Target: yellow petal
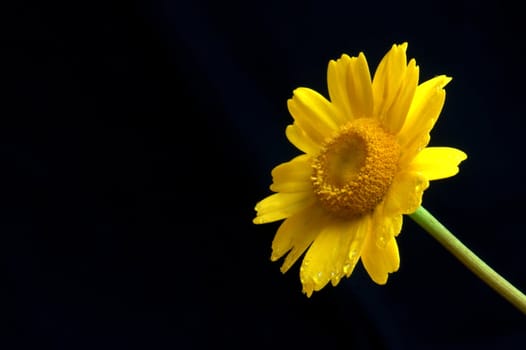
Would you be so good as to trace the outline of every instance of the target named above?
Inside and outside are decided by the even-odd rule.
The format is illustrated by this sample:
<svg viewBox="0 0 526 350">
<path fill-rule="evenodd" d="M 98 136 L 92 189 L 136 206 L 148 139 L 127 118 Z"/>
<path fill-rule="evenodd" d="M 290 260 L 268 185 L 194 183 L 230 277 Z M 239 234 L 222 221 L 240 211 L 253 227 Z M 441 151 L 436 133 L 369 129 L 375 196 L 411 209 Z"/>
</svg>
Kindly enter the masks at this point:
<svg viewBox="0 0 526 350">
<path fill-rule="evenodd" d="M 327 81 L 329 94 L 331 102 L 339 112 L 339 124 L 343 124 L 348 121 L 352 120 L 352 115 L 349 98 L 349 86 L 348 82 L 349 72 L 350 56 L 343 54 L 340 59 L 330 61 L 327 70 Z"/>
<path fill-rule="evenodd" d="M 418 153 L 409 166 L 409 169 L 418 172 L 424 176 L 429 180 L 441 179 L 453 176 L 457 174 L 459 170 L 458 165 L 467 158 L 466 154 L 458 149 L 446 147 L 428 147 Z"/>
<path fill-rule="evenodd" d="M 289 141 L 297 148 L 305 153 L 313 155 L 318 153 L 320 149 L 320 144 L 315 143 L 297 124 L 292 125 L 288 125 L 286 129 L 286 135 Z"/>
<path fill-rule="evenodd" d="M 294 97 L 288 100 L 288 108 L 295 121 L 316 144 L 322 145 L 326 138 L 331 136 L 334 131 L 339 127 L 335 120 L 335 116 L 337 113 L 332 105 L 321 95 L 312 89 L 304 88 L 297 88 L 294 92 Z"/>
<path fill-rule="evenodd" d="M 280 271 L 284 273 L 290 269 L 290 268 L 304 252 L 316 237 L 322 230 L 326 222 L 325 214 L 319 208 L 313 205 L 286 219 L 280 226 L 272 243 L 272 251 L 271 260 L 276 261 L 288 252 Z"/>
<path fill-rule="evenodd" d="M 408 111 L 410 107 L 418 84 L 419 74 L 419 69 L 414 59 L 412 59 L 409 63 L 395 99 L 387 112 L 383 123 L 386 129 L 395 135 L 399 132 L 403 125 L 407 116 Z"/>
<path fill-rule="evenodd" d="M 389 273 L 397 271 L 399 266 L 399 257 L 397 244 L 395 238 L 400 232 L 402 225 L 402 215 L 387 215 L 383 209 L 383 205 L 379 205 L 375 210 L 373 217 L 372 229 L 365 241 L 361 257 L 363 264 L 373 281 L 379 284 L 385 284 Z"/>
<path fill-rule="evenodd" d="M 303 285 L 304 292 L 309 296 L 315 291 L 322 289 L 330 280 L 335 286 L 344 275 L 349 275 L 354 267 L 360 254 L 364 239 L 367 234 L 367 217 L 351 220 L 337 219 L 333 218 L 316 238 L 307 252 L 300 268 L 300 278 Z"/>
<path fill-rule="evenodd" d="M 405 122 L 398 135 L 398 140 L 402 150 L 401 159 L 401 164 L 408 164 L 417 153 L 426 146 L 429 141 L 429 133 L 437 120 L 442 109 L 445 99 L 445 93 L 444 86 L 452 79 L 443 75 L 429 80 L 419 85 L 417 88 Z"/>
<path fill-rule="evenodd" d="M 310 157 L 304 154 L 296 157 L 290 161 L 276 166 L 272 171 L 273 182 L 270 187 L 271 190 L 275 192 L 300 192 L 307 191 L 312 188 L 312 183 L 310 179 L 312 173 L 312 169 L 310 163 Z"/>
<path fill-rule="evenodd" d="M 374 235 L 370 235 L 366 240 L 362 252 L 361 260 L 366 270 L 373 281 L 378 284 L 382 285 L 386 284 L 388 278 L 388 274 L 398 270 L 400 263 L 399 253 L 397 244 L 395 238 L 393 238 L 388 242 L 384 248 L 381 248 L 376 245 L 374 239 Z"/>
<path fill-rule="evenodd" d="M 374 103 L 374 115 L 378 117 L 389 129 L 391 121 L 387 120 L 388 116 L 388 112 L 391 106 L 397 97 L 402 83 L 406 74 L 407 66 L 407 60 L 406 56 L 407 42 L 400 45 L 393 45 L 390 51 L 384 57 L 379 64 L 374 76 L 372 84 Z"/>
<path fill-rule="evenodd" d="M 373 94 L 370 71 L 364 54 L 360 53 L 358 57 L 353 57 L 350 59 L 349 70 L 349 93 L 348 97 L 354 118 L 371 117 L 373 112 Z"/>
<path fill-rule="evenodd" d="M 423 192 L 429 185 L 427 178 L 418 172 L 410 171 L 403 171 L 396 174 L 388 192 L 385 197 L 384 212 L 387 215 L 410 214 L 414 212 L 421 205 Z"/>
<path fill-rule="evenodd" d="M 370 233 L 372 221 L 372 215 L 364 215 L 361 219 L 354 222 L 357 226 L 356 227 L 356 232 L 355 237 L 351 243 L 348 254 L 347 258 L 344 263 L 343 267 L 343 271 L 345 276 L 349 277 L 353 271 L 360 257 L 362 251 L 366 236 Z M 333 285 L 336 285 L 334 280 L 332 280 Z"/>
<path fill-rule="evenodd" d="M 403 216 L 399 213 L 395 214 L 388 214 L 385 208 L 385 203 L 380 203 L 375 209 L 372 216 L 372 225 L 376 241 L 375 240 L 376 245 L 381 248 L 385 247 L 388 242 L 394 237 L 398 235 L 401 232 Z"/>
<path fill-rule="evenodd" d="M 258 203 L 255 208 L 257 212 L 257 216 L 253 219 L 253 223 L 258 224 L 273 222 L 289 217 L 305 208 L 313 203 L 315 200 L 314 194 L 310 191 L 305 192 L 289 193 L 277 193 L 267 197 Z"/>
</svg>

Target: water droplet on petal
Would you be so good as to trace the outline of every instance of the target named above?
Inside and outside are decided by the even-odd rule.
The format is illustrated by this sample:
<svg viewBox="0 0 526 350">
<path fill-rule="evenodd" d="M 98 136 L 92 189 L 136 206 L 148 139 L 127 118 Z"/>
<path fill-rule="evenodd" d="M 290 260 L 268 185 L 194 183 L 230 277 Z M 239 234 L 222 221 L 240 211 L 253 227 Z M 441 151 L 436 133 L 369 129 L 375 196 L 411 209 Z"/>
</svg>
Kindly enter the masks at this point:
<svg viewBox="0 0 526 350">
<path fill-rule="evenodd" d="M 385 248 L 387 244 L 387 240 L 385 236 L 384 235 L 380 235 L 377 240 L 376 243 L 376 245 L 380 248 Z"/>
<path fill-rule="evenodd" d="M 352 250 L 349 252 L 348 259 L 352 262 L 353 262 L 357 259 L 358 253 L 356 250 Z"/>
<path fill-rule="evenodd" d="M 331 282 L 333 286 L 335 286 L 340 282 L 341 278 L 341 274 L 333 272 L 331 274 Z"/>
<path fill-rule="evenodd" d="M 320 283 L 323 276 L 323 272 L 319 271 L 314 277 L 313 279 L 316 284 L 319 284 Z"/>
<path fill-rule="evenodd" d="M 303 287 L 303 291 L 309 298 L 312 295 L 314 288 L 312 283 L 304 283 L 302 280 Z"/>
</svg>

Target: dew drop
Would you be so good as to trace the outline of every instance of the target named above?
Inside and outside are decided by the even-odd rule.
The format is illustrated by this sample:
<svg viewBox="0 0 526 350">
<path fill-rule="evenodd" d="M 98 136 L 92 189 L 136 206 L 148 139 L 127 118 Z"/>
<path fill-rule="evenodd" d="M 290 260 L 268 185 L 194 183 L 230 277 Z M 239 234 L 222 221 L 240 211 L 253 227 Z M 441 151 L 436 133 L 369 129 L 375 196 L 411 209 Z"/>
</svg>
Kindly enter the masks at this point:
<svg viewBox="0 0 526 350">
<path fill-rule="evenodd" d="M 353 268 L 353 264 L 351 263 L 346 263 L 343 267 L 343 271 L 346 275 L 350 273 L 351 272 Z"/>
<path fill-rule="evenodd" d="M 341 275 L 333 272 L 331 274 L 331 282 L 333 286 L 335 286 L 339 283 L 341 279 Z"/>
<path fill-rule="evenodd" d="M 380 235 L 377 240 L 376 243 L 377 246 L 382 249 L 386 247 L 387 243 L 386 237 L 384 235 Z"/>
<path fill-rule="evenodd" d="M 320 283 L 323 276 L 323 272 L 319 271 L 313 278 L 314 282 L 317 284 L 319 284 Z"/>
<path fill-rule="evenodd" d="M 322 278 L 323 274 L 324 273 L 320 271 L 320 272 L 317 273 L 317 278 Z"/>
<path fill-rule="evenodd" d="M 309 265 L 309 260 L 305 259 L 304 259 L 300 268 L 300 271 L 304 271 L 304 269 L 306 269 Z"/>
</svg>

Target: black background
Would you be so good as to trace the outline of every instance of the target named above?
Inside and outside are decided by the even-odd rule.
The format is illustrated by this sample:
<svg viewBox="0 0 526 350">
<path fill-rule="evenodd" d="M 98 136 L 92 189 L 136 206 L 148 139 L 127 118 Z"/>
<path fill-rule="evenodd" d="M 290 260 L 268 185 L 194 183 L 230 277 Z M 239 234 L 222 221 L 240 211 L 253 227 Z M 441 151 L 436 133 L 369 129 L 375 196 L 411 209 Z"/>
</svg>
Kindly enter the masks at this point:
<svg viewBox="0 0 526 350">
<path fill-rule="evenodd" d="M 268 194 L 271 168 L 299 153 L 285 140 L 284 127 L 292 121 L 285 104 L 295 87 L 308 86 L 326 94 L 326 65 L 330 59 L 365 51 L 372 71 L 393 43 L 409 42 L 408 55 L 419 63 L 422 81 L 442 73 L 452 76 L 443 113 L 432 134 L 431 145 L 448 145 L 462 149 L 469 155 L 457 177 L 433 183 L 424 196 L 424 205 L 473 250 L 522 290 L 526 290 L 523 159 L 524 145 L 524 30 L 520 6 L 472 1 L 432 1 L 419 3 L 331 1 L 130 1 L 18 2 L 3 9 L 0 80 L 3 87 L 0 135 L 1 169 L 0 252 L 2 272 L 0 313 L 2 349 L 186 349 L 198 348 L 337 349 L 522 349 L 526 343 L 526 317 L 481 282 L 407 217 L 399 241 L 402 262 L 399 272 L 391 276 L 386 286 L 375 286 L 361 266 L 336 288 L 328 286 L 308 300 L 301 292 L 297 266 L 284 276 L 279 271 L 279 263 L 270 263 L 270 245 L 278 223 L 260 226 L 251 224 L 254 204 Z"/>
</svg>

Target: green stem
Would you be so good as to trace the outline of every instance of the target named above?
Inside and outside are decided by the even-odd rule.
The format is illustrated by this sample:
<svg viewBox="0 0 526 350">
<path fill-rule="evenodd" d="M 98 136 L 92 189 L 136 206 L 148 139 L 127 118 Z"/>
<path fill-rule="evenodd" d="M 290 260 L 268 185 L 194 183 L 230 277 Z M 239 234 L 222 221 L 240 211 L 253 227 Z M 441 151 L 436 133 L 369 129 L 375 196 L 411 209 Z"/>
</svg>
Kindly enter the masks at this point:
<svg viewBox="0 0 526 350">
<path fill-rule="evenodd" d="M 496 272 L 470 250 L 462 243 L 444 226 L 423 207 L 419 207 L 410 217 L 425 230 L 429 233 L 440 243 L 474 273 L 492 288 L 526 315 L 526 296 Z"/>
</svg>

